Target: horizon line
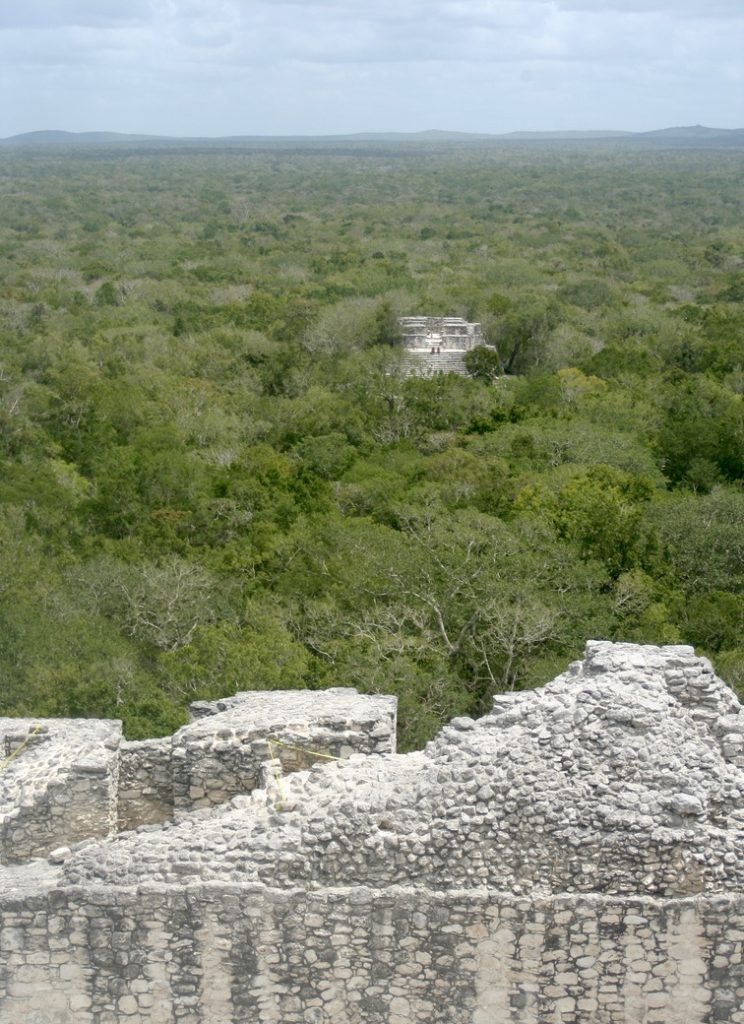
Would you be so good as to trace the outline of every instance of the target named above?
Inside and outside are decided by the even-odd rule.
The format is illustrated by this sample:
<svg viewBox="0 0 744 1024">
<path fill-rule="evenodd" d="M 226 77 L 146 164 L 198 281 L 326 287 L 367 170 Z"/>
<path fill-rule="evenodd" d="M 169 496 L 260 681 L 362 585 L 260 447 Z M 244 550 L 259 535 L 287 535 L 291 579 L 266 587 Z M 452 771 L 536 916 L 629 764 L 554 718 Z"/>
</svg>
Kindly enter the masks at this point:
<svg viewBox="0 0 744 1024">
<path fill-rule="evenodd" d="M 215 135 L 200 134 L 190 135 L 104 129 L 80 129 L 74 130 L 59 128 L 32 129 L 0 137 L 0 143 L 35 135 L 61 135 L 75 137 L 90 135 L 105 135 L 167 141 L 223 141 L 239 139 L 326 139 L 368 136 L 401 136 L 444 135 L 477 138 L 504 138 L 516 135 L 595 135 L 599 134 L 621 136 L 646 135 L 661 132 L 686 131 L 720 132 L 724 133 L 742 131 L 744 127 L 726 128 L 697 124 L 673 125 L 655 129 L 573 128 L 512 129 L 503 132 L 435 128 L 402 130 L 398 129 L 365 129 L 352 131 L 277 133 L 238 132 Z"/>
</svg>

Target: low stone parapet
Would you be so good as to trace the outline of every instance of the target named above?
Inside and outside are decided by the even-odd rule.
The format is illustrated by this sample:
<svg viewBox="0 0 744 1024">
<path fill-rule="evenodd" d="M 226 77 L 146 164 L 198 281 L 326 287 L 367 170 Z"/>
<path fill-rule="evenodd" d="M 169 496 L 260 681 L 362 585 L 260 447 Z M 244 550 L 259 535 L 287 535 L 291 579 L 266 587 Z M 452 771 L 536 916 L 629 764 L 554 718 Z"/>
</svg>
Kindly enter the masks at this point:
<svg viewBox="0 0 744 1024">
<path fill-rule="evenodd" d="M 486 889 L 439 892 L 414 887 L 377 890 L 364 887 L 282 891 L 238 883 L 176 887 L 149 885 L 140 889 L 94 888 L 55 889 L 21 899 L 0 896 L 0 1020 L 5 1024 L 173 1024 L 473 1024 L 744 1024 L 744 896 L 659 901 L 608 896 L 518 897 Z"/>
</svg>

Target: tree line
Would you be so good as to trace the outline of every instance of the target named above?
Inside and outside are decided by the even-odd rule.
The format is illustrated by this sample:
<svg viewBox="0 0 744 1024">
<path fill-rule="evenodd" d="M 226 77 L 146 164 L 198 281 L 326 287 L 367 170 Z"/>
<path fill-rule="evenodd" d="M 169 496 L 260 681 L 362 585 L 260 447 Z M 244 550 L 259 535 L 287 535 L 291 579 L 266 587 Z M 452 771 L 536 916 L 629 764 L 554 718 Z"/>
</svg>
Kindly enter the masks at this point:
<svg viewBox="0 0 744 1024">
<path fill-rule="evenodd" d="M 558 674 L 591 637 L 694 644 L 735 687 L 744 681 L 744 311 L 744 243 L 740 152 L 631 152 L 617 146 L 381 147 L 182 153 L 175 151 L 16 151 L 0 154 L 0 641 L 0 714 L 120 716 L 131 738 L 166 733 L 183 721 L 188 701 L 246 689 L 346 685 L 399 695 L 403 746 L 418 746 L 454 713 L 482 714 L 495 692 L 534 686 Z M 459 315 L 480 322 L 497 355 L 477 350 L 469 356 L 471 377 L 410 378 L 398 341 L 398 315 Z"/>
</svg>

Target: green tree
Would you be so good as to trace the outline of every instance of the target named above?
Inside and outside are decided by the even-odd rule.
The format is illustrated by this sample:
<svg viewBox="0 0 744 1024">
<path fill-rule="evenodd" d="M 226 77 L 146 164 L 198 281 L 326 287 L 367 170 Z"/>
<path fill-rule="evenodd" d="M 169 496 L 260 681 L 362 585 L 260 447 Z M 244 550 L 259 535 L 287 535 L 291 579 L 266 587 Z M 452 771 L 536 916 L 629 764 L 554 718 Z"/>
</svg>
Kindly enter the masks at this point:
<svg viewBox="0 0 744 1024">
<path fill-rule="evenodd" d="M 662 469 L 673 483 L 683 483 L 696 490 L 707 492 L 718 482 L 744 479 L 744 403 L 741 398 L 718 384 L 701 376 L 678 376 L 670 381 L 662 398 L 662 418 L 656 438 L 656 445 Z"/>
<path fill-rule="evenodd" d="M 523 373 L 544 364 L 552 330 L 559 324 L 559 309 L 554 303 L 533 300 L 523 303 L 518 310 L 505 315 L 496 328 L 494 340 L 500 356 L 503 372 L 507 374 Z"/>
<path fill-rule="evenodd" d="M 653 492 L 649 481 L 608 466 L 598 465 L 574 476 L 561 489 L 557 496 L 553 517 L 559 536 L 576 543 L 584 557 L 598 560 L 606 566 L 610 574 L 615 577 L 625 570 L 648 565 L 656 550 L 655 537 L 645 518 L 645 506 Z"/>
<path fill-rule="evenodd" d="M 485 346 L 477 346 L 465 353 L 463 360 L 466 368 L 471 375 L 477 379 L 489 382 L 493 380 L 501 374 L 502 370 L 501 360 L 496 350 Z"/>
<path fill-rule="evenodd" d="M 255 600 L 246 606 L 243 623 L 221 621 L 196 627 L 188 644 L 165 653 L 159 658 L 159 671 L 162 675 L 165 689 L 181 703 L 198 699 L 214 699 L 246 690 L 289 689 L 305 686 L 309 680 L 309 653 L 292 635 L 283 619 L 280 609 Z"/>
</svg>

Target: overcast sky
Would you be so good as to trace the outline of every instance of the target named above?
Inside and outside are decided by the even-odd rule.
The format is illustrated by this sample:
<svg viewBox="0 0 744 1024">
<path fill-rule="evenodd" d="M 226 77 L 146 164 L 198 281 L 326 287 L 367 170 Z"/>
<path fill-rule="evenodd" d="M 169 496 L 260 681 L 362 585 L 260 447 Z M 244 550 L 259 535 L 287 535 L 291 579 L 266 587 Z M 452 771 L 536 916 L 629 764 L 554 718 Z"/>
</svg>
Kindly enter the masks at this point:
<svg viewBox="0 0 744 1024">
<path fill-rule="evenodd" d="M 716 127 L 744 127 L 744 0 L 0 0 L 0 137 L 35 129 L 102 130 L 178 135 L 318 134 L 381 130 L 413 131 L 431 128 L 499 133 L 515 130 L 610 128 L 636 130 L 700 123 Z"/>
</svg>

